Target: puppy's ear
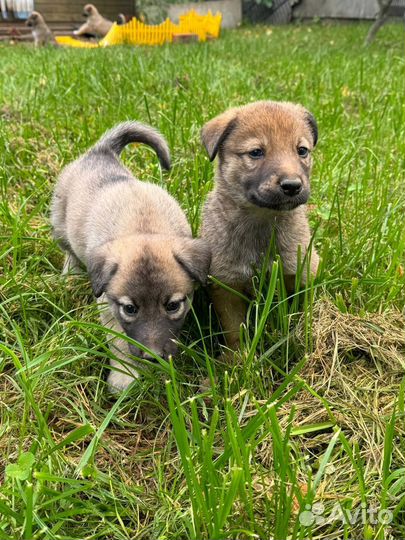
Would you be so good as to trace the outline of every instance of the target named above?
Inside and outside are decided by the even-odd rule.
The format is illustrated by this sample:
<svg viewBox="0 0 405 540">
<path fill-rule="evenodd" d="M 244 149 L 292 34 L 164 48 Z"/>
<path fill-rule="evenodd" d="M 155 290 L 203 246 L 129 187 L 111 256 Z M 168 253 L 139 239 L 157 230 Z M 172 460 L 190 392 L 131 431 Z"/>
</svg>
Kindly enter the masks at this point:
<svg viewBox="0 0 405 540">
<path fill-rule="evenodd" d="M 96 298 L 99 298 L 105 291 L 111 279 L 116 273 L 118 268 L 118 264 L 107 260 L 106 256 L 103 254 L 98 254 L 89 260 L 87 269 L 89 274 L 93 291 Z"/>
<path fill-rule="evenodd" d="M 95 14 L 97 11 L 97 10 L 93 4 L 86 4 L 84 7 L 84 12 L 88 14 L 89 15 Z"/>
<path fill-rule="evenodd" d="M 211 262 L 211 251 L 207 242 L 202 239 L 192 239 L 187 238 L 182 242 L 182 246 L 178 248 L 174 256 L 176 260 L 182 268 L 189 276 L 194 281 L 204 285 L 206 284 Z"/>
<path fill-rule="evenodd" d="M 316 120 L 314 116 L 308 110 L 306 113 L 306 120 L 309 126 L 312 133 L 313 139 L 313 146 L 315 147 L 317 143 L 318 139 L 318 128 Z"/>
<path fill-rule="evenodd" d="M 211 162 L 214 160 L 221 145 L 232 131 L 236 125 L 237 119 L 237 114 L 235 109 L 230 109 L 230 110 L 214 118 L 204 125 L 201 132 L 201 138 L 209 156 Z"/>
</svg>

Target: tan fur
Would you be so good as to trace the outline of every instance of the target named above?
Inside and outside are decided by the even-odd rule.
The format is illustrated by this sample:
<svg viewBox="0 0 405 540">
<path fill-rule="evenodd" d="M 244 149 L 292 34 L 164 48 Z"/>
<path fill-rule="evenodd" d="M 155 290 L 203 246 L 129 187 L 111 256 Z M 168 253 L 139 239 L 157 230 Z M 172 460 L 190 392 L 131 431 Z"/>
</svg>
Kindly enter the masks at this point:
<svg viewBox="0 0 405 540">
<path fill-rule="evenodd" d="M 97 9 L 93 4 L 88 4 L 84 6 L 83 15 L 88 18 L 86 21 L 78 30 L 74 31 L 74 35 L 80 36 L 86 34 L 91 34 L 101 38 L 106 36 L 113 24 L 113 22 L 107 19 L 100 14 Z"/>
<path fill-rule="evenodd" d="M 46 23 L 42 15 L 38 11 L 33 11 L 28 18 L 25 23 L 29 27 L 31 28 L 32 34 L 34 41 L 35 46 L 37 47 L 50 44 L 57 45 L 52 32 Z"/>
<path fill-rule="evenodd" d="M 174 340 L 180 331 L 189 308 L 196 282 L 205 282 L 210 262 L 210 253 L 205 241 L 192 238 L 190 226 L 178 203 L 164 190 L 156 185 L 136 180 L 118 160 L 118 155 L 124 146 L 131 142 L 144 142 L 153 147 L 166 169 L 171 165 L 167 143 L 159 133 L 147 126 L 134 122 L 126 122 L 112 129 L 86 154 L 65 168 L 58 181 L 53 198 L 51 216 L 54 234 L 67 254 L 64 269 L 64 273 L 76 268 L 81 264 L 87 267 L 95 294 L 98 299 L 102 323 L 115 331 L 126 334 L 149 350 L 151 354 L 121 338 L 113 338 L 110 345 L 116 356 L 127 365 L 111 372 L 108 381 L 111 389 L 123 389 L 137 376 L 136 365 L 132 357 L 153 358 L 153 354 L 165 357 L 176 353 Z M 138 309 L 134 315 L 127 315 L 123 309 L 129 305 Z M 179 305 L 175 312 L 169 308 L 170 304 Z M 112 365 L 117 368 L 117 362 L 113 360 Z"/>
<path fill-rule="evenodd" d="M 297 254 L 300 248 L 303 257 L 307 252 L 311 238 L 305 203 L 309 196 L 309 177 L 312 164 L 311 154 L 306 157 L 298 156 L 298 148 L 307 148 L 310 152 L 316 144 L 317 134 L 316 121 L 304 107 L 292 103 L 263 101 L 228 110 L 205 125 L 202 131 L 202 139 L 211 160 L 219 156 L 215 188 L 209 195 L 203 211 L 202 236 L 211 245 L 212 257 L 210 273 L 229 286 L 246 294 L 250 292 L 254 268 L 260 267 L 273 233 L 282 261 L 286 284 L 290 291 L 293 287 L 297 266 Z M 218 287 L 214 287 L 212 293 L 215 308 L 220 318 L 229 348 L 236 349 L 239 343 L 239 326 L 245 319 L 246 309 L 243 300 Z M 318 265 L 318 256 L 312 247 L 310 266 L 312 274 L 316 273 Z M 253 158 L 249 151 L 262 151 L 260 157 Z M 303 283 L 308 278 L 303 270 Z M 289 190 L 299 190 L 296 194 Z"/>
</svg>

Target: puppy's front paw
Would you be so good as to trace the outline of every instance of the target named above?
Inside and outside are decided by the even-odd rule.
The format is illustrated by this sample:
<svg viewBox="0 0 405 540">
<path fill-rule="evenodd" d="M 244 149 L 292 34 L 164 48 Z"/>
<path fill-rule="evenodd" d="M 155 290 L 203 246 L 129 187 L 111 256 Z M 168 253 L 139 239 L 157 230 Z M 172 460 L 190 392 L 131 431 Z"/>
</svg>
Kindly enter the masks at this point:
<svg viewBox="0 0 405 540">
<path fill-rule="evenodd" d="M 78 30 L 74 30 L 73 33 L 73 35 L 78 35 Z"/>
<path fill-rule="evenodd" d="M 111 371 L 108 376 L 107 381 L 109 388 L 110 393 L 114 394 L 118 394 L 124 390 L 139 376 L 137 372 L 133 370 L 132 374 L 127 374 L 116 371 Z"/>
</svg>

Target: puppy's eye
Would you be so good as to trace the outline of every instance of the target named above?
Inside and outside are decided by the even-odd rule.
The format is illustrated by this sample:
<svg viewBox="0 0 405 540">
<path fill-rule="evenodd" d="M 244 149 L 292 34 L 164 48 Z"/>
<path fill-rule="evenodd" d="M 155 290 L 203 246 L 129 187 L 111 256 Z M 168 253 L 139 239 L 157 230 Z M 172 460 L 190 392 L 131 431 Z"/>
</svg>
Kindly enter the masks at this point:
<svg viewBox="0 0 405 540">
<path fill-rule="evenodd" d="M 258 148 L 256 148 L 249 152 L 248 153 L 249 157 L 250 157 L 253 159 L 259 159 L 264 156 L 264 153 L 262 149 Z"/>
<path fill-rule="evenodd" d="M 303 158 L 307 157 L 309 153 L 309 149 L 303 146 L 299 146 L 297 150 L 299 156 Z"/>
<path fill-rule="evenodd" d="M 132 316 L 136 315 L 136 314 L 138 310 L 137 306 L 136 306 L 132 304 L 126 304 L 122 306 L 123 311 L 126 315 L 131 317 Z"/>
<path fill-rule="evenodd" d="M 178 312 L 183 302 L 182 300 L 180 301 L 171 301 L 166 304 L 166 311 L 170 313 L 173 313 Z"/>
</svg>

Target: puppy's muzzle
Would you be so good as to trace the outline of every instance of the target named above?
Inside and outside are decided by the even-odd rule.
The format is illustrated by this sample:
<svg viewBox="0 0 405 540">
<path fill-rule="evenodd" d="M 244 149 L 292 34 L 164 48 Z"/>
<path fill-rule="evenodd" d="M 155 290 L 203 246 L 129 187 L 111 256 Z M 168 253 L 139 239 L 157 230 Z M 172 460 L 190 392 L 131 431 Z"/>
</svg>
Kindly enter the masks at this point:
<svg viewBox="0 0 405 540">
<path fill-rule="evenodd" d="M 142 350 L 131 344 L 130 343 L 129 347 L 131 354 L 141 359 L 149 360 L 150 361 L 154 362 L 157 360 L 152 355 L 147 352 Z M 162 351 L 155 350 L 155 348 L 145 345 L 157 355 L 162 357 Z"/>
<path fill-rule="evenodd" d="M 151 346 L 145 343 L 145 346 L 163 359 L 167 360 L 170 355 L 174 356 L 177 351 L 177 346 L 173 340 L 169 340 L 163 348 Z M 147 352 L 139 349 L 130 343 L 129 347 L 130 351 L 133 356 L 137 356 L 138 358 L 148 360 L 148 361 L 157 363 L 156 358 Z"/>
<path fill-rule="evenodd" d="M 303 187 L 302 182 L 299 178 L 282 178 L 280 182 L 280 187 L 283 193 L 288 196 L 291 197 L 298 195 L 302 190 Z"/>
<path fill-rule="evenodd" d="M 256 206 L 277 210 L 291 210 L 302 204 L 307 202 L 309 195 L 309 190 L 304 184 L 303 180 L 298 176 L 289 176 L 285 175 L 273 175 L 258 184 L 252 186 L 247 191 L 247 199 Z"/>
</svg>

